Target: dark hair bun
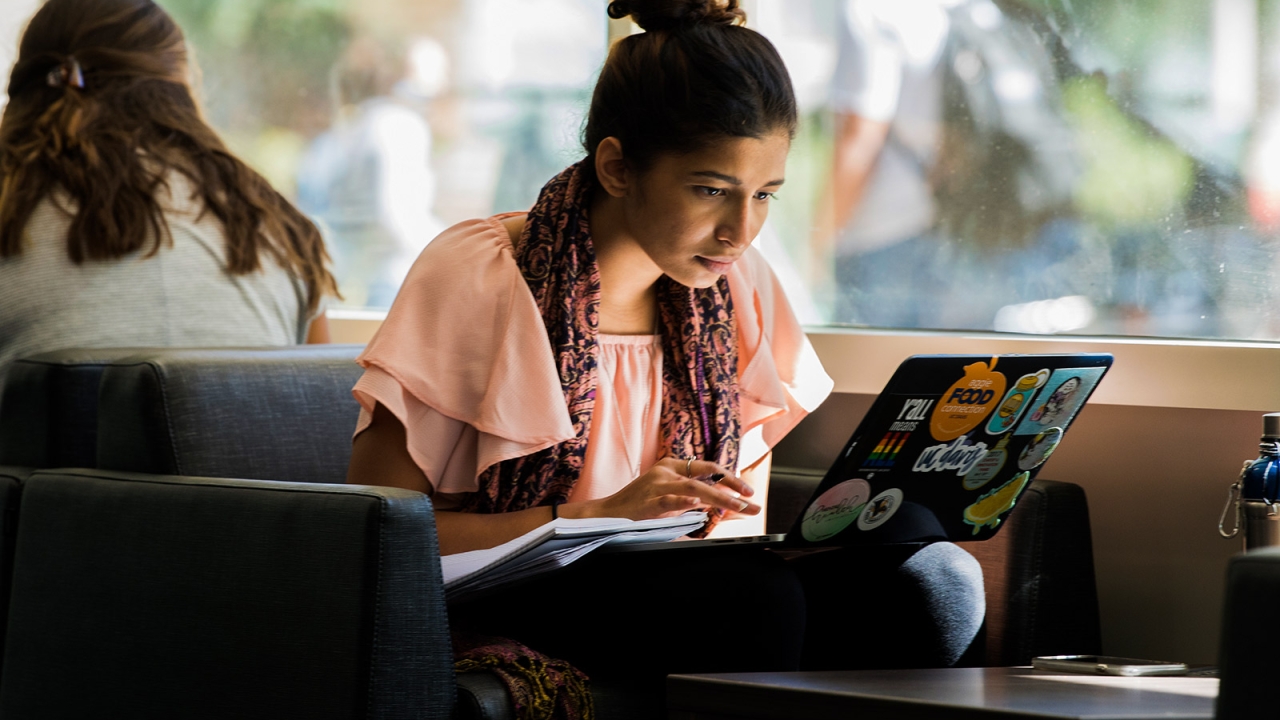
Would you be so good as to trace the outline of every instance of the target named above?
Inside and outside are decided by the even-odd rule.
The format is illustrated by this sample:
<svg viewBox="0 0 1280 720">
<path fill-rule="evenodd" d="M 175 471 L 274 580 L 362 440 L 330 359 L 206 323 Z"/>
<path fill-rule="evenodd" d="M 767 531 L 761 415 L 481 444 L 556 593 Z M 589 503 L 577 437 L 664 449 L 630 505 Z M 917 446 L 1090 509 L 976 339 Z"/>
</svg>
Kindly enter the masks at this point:
<svg viewBox="0 0 1280 720">
<path fill-rule="evenodd" d="M 646 31 L 662 30 L 687 25 L 704 23 L 722 25 L 746 24 L 746 12 L 737 6 L 739 0 L 615 0 L 608 5 L 608 17 L 619 19 L 630 16 L 634 22 Z"/>
</svg>

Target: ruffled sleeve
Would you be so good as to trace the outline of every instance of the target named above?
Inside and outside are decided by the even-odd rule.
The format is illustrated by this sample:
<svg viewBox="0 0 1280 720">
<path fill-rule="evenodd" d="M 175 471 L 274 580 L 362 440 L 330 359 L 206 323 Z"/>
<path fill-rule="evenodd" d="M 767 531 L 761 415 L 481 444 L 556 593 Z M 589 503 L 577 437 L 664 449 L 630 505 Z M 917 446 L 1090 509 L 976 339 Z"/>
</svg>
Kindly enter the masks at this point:
<svg viewBox="0 0 1280 720">
<path fill-rule="evenodd" d="M 479 474 L 490 465 L 536 452 L 574 437 L 549 342 L 537 306 L 512 256 L 508 233 L 498 217 L 456 224 L 430 243 L 415 262 L 388 316 L 357 361 L 367 370 L 352 391 L 362 408 L 356 435 L 368 426 L 374 406 L 381 403 L 405 425 L 409 454 L 437 492 L 450 494 L 477 491 Z"/>
<path fill-rule="evenodd" d="M 452 495 L 477 491 L 479 474 L 492 464 L 537 452 L 575 436 L 539 310 L 513 258 L 507 231 L 500 221 L 509 215 L 457 224 L 430 243 L 416 261 L 387 318 L 358 360 L 366 370 L 352 392 L 361 406 L 356 435 L 369 425 L 374 407 L 381 403 L 405 425 L 409 453 L 437 493 Z M 831 391 L 832 385 L 763 256 L 751 248 L 728 275 L 739 331 L 739 365 L 743 435 L 740 466 L 747 467 L 760 459 Z"/>
<path fill-rule="evenodd" d="M 739 464 L 742 469 L 756 463 L 805 416 L 823 402 L 835 385 L 825 371 L 787 300 L 783 289 L 762 255 L 752 246 L 727 275 L 738 325 L 739 347 L 739 376 L 743 433 Z"/>
</svg>

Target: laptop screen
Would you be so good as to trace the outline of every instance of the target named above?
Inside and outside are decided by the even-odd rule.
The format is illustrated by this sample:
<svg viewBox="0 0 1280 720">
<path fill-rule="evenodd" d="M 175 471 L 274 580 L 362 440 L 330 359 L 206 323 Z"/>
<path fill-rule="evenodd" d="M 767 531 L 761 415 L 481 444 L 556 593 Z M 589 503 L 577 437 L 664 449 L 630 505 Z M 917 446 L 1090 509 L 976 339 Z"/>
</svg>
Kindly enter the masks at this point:
<svg viewBox="0 0 1280 720">
<path fill-rule="evenodd" d="M 801 545 L 845 545 L 987 539 L 995 533 L 1033 479 L 1060 444 L 1069 427 L 1114 360 L 1106 353 L 1065 355 L 913 356 L 902 363 L 867 413 L 788 534 L 788 542 Z"/>
</svg>

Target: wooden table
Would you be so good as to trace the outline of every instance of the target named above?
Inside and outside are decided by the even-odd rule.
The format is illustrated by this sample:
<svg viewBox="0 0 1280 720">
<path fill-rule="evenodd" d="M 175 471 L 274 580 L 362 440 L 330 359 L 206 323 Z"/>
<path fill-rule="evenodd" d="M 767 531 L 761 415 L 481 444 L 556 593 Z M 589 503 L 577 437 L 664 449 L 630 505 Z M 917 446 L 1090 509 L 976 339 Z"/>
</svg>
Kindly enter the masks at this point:
<svg viewBox="0 0 1280 720">
<path fill-rule="evenodd" d="M 667 703 L 669 720 L 789 720 L 793 718 L 880 720 L 1004 720 L 1025 719 L 1100 720 L 1212 720 L 1218 685 L 1217 678 L 1191 677 L 1150 677 L 1132 678 L 1043 672 L 1026 668 L 955 668 L 951 669 L 676 675 L 668 677 Z"/>
</svg>

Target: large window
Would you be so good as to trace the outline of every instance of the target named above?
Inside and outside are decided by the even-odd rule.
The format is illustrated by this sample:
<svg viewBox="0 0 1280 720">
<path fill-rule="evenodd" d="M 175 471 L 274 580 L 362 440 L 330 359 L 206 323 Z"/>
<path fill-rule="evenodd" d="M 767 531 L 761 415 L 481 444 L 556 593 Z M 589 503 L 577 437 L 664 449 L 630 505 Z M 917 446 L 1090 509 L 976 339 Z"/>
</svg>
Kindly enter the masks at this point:
<svg viewBox="0 0 1280 720">
<path fill-rule="evenodd" d="M 774 40 L 792 72 L 803 114 L 785 185 L 760 240 L 806 322 L 875 327 L 1248 339 L 1280 339 L 1280 253 L 1280 2 L 1262 0 L 747 0 L 751 25 Z M 323 226 L 348 307 L 386 308 L 417 252 L 442 228 L 461 219 L 528 207 L 543 182 L 581 155 L 578 138 L 589 94 L 611 34 L 600 0 L 160 0 L 186 29 L 203 74 L 203 97 L 209 118 L 234 148 Z M 35 0 L 2 0 L 21 17 L 34 9 Z M 0 54 L 11 54 L 12 21 L 0 42 Z"/>
<path fill-rule="evenodd" d="M 410 264 L 429 240 L 454 221 L 530 206 L 542 184 L 579 155 L 576 132 L 606 47 L 607 25 L 600 3 L 589 0 L 159 0 L 185 28 L 203 74 L 204 98 L 209 117 L 232 146 L 322 225 L 347 307 L 388 308 Z"/>
<path fill-rule="evenodd" d="M 804 130 L 794 148 L 787 193 L 777 208 L 774 229 L 798 279 L 791 290 L 825 322 L 882 327 L 983 329 L 1021 332 L 1273 339 L 1279 336 L 1276 232 L 1280 219 L 1280 14 L 1272 0 L 819 0 L 782 3 L 756 2 L 757 28 L 774 39 L 792 71 L 804 109 Z M 804 185 L 791 193 L 796 175 Z"/>
</svg>

